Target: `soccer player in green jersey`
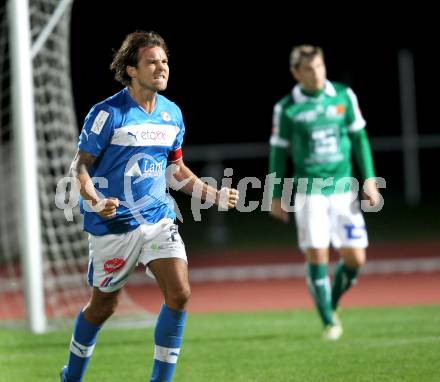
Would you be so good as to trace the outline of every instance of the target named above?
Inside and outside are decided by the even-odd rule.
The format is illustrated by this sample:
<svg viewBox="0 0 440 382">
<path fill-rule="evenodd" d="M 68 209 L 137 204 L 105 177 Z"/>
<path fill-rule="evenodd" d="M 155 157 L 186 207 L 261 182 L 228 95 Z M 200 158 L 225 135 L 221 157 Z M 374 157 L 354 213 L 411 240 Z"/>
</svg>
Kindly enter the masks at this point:
<svg viewBox="0 0 440 382">
<path fill-rule="evenodd" d="M 271 215 L 284 222 L 289 222 L 288 205 L 284 196 L 287 157 L 291 154 L 294 170 L 294 186 L 296 190 L 294 206 L 299 245 L 307 260 L 307 284 L 324 326 L 324 339 L 337 340 L 342 334 L 342 327 L 336 312 L 341 296 L 355 283 L 361 266 L 365 263 L 365 249 L 368 244 L 366 228 L 357 197 L 359 183 L 352 176 L 352 151 L 359 167 L 363 183 L 363 196 L 370 206 L 377 206 L 382 200 L 377 187 L 371 149 L 365 129 L 366 124 L 360 111 L 356 95 L 350 88 L 327 80 L 323 53 L 320 47 L 304 45 L 293 48 L 290 57 L 290 67 L 294 78 L 298 83 L 291 92 L 275 105 L 274 110 L 270 157 L 270 173 L 275 173 L 278 180 L 274 182 Z M 332 286 L 328 274 L 329 248 L 331 244 L 336 249 L 341 259 L 336 269 Z"/>
</svg>

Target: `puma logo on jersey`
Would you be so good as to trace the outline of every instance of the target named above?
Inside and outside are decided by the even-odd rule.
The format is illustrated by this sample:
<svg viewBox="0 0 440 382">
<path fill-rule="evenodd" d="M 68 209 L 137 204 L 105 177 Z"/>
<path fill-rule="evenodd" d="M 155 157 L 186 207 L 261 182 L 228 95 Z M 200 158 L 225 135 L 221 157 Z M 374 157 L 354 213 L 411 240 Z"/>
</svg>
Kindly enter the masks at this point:
<svg viewBox="0 0 440 382">
<path fill-rule="evenodd" d="M 91 133 L 92 132 L 88 133 L 87 132 L 86 130 L 83 130 L 83 134 L 85 135 L 86 139 L 87 142 L 89 138 L 89 137 Z"/>
<path fill-rule="evenodd" d="M 137 134 L 135 134 L 130 132 L 127 133 L 129 137 L 130 136 L 134 137 L 134 138 L 137 142 Z"/>
</svg>

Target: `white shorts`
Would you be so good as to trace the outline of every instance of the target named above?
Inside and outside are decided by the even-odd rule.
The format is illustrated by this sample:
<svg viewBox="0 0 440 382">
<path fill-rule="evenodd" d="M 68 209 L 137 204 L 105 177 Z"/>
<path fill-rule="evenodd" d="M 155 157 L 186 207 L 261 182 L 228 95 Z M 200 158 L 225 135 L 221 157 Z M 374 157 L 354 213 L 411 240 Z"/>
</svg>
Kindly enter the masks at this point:
<svg viewBox="0 0 440 382">
<path fill-rule="evenodd" d="M 89 256 L 88 281 L 91 286 L 96 287 L 105 292 L 111 292 L 119 289 L 125 285 L 129 276 L 139 262 L 146 266 L 146 273 L 152 277 L 154 277 L 148 268 L 148 263 L 153 260 L 164 258 L 180 258 L 187 261 L 185 248 L 182 240 L 179 234 L 177 225 L 169 218 L 165 218 L 154 224 L 143 224 L 134 230 L 126 233 L 97 236 L 89 234 Z"/>
<path fill-rule="evenodd" d="M 295 206 L 297 210 L 295 214 L 299 246 L 303 251 L 309 248 L 327 248 L 331 245 L 337 249 L 342 247 L 355 248 L 366 248 L 368 245 L 368 238 L 364 219 L 355 193 L 350 192 L 337 194 L 327 196 L 319 194 L 314 195 L 296 194 L 295 199 Z"/>
</svg>

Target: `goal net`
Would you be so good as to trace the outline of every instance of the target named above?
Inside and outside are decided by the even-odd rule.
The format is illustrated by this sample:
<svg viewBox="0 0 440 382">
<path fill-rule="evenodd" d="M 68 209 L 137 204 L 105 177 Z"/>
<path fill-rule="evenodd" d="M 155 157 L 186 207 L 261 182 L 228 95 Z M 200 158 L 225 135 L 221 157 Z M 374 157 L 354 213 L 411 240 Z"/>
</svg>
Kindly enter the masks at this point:
<svg viewBox="0 0 440 382">
<path fill-rule="evenodd" d="M 35 127 L 37 151 L 38 185 L 40 212 L 45 310 L 46 317 L 58 323 L 67 317 L 73 317 L 89 298 L 90 290 L 86 283 L 86 274 L 88 258 L 88 239 L 82 230 L 82 219 L 78 208 L 73 209 L 72 221 L 68 222 L 62 209 L 57 208 L 55 199 L 57 183 L 68 174 L 69 167 L 75 153 L 78 136 L 78 129 L 74 109 L 70 71 L 69 41 L 71 0 L 29 0 L 29 7 L 32 43 L 32 66 L 34 89 Z M 15 132 L 12 128 L 11 93 L 11 74 L 9 33 L 7 8 L 0 6 L 0 325 L 25 321 L 26 311 L 20 254 L 21 227 L 18 210 L 19 204 L 17 188 L 18 180 L 14 149 Z M 145 312 L 125 294 L 118 310 L 119 315 L 137 315 Z"/>
</svg>

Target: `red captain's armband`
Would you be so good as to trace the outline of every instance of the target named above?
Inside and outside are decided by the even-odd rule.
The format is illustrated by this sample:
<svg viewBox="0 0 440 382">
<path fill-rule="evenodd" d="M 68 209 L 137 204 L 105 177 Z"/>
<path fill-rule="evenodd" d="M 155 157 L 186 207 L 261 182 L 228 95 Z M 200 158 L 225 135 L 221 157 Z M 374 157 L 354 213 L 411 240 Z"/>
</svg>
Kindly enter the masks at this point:
<svg viewBox="0 0 440 382">
<path fill-rule="evenodd" d="M 170 152 L 168 158 L 168 162 L 175 162 L 182 159 L 183 157 L 182 149 L 180 146 L 178 149 L 171 151 Z"/>
</svg>

